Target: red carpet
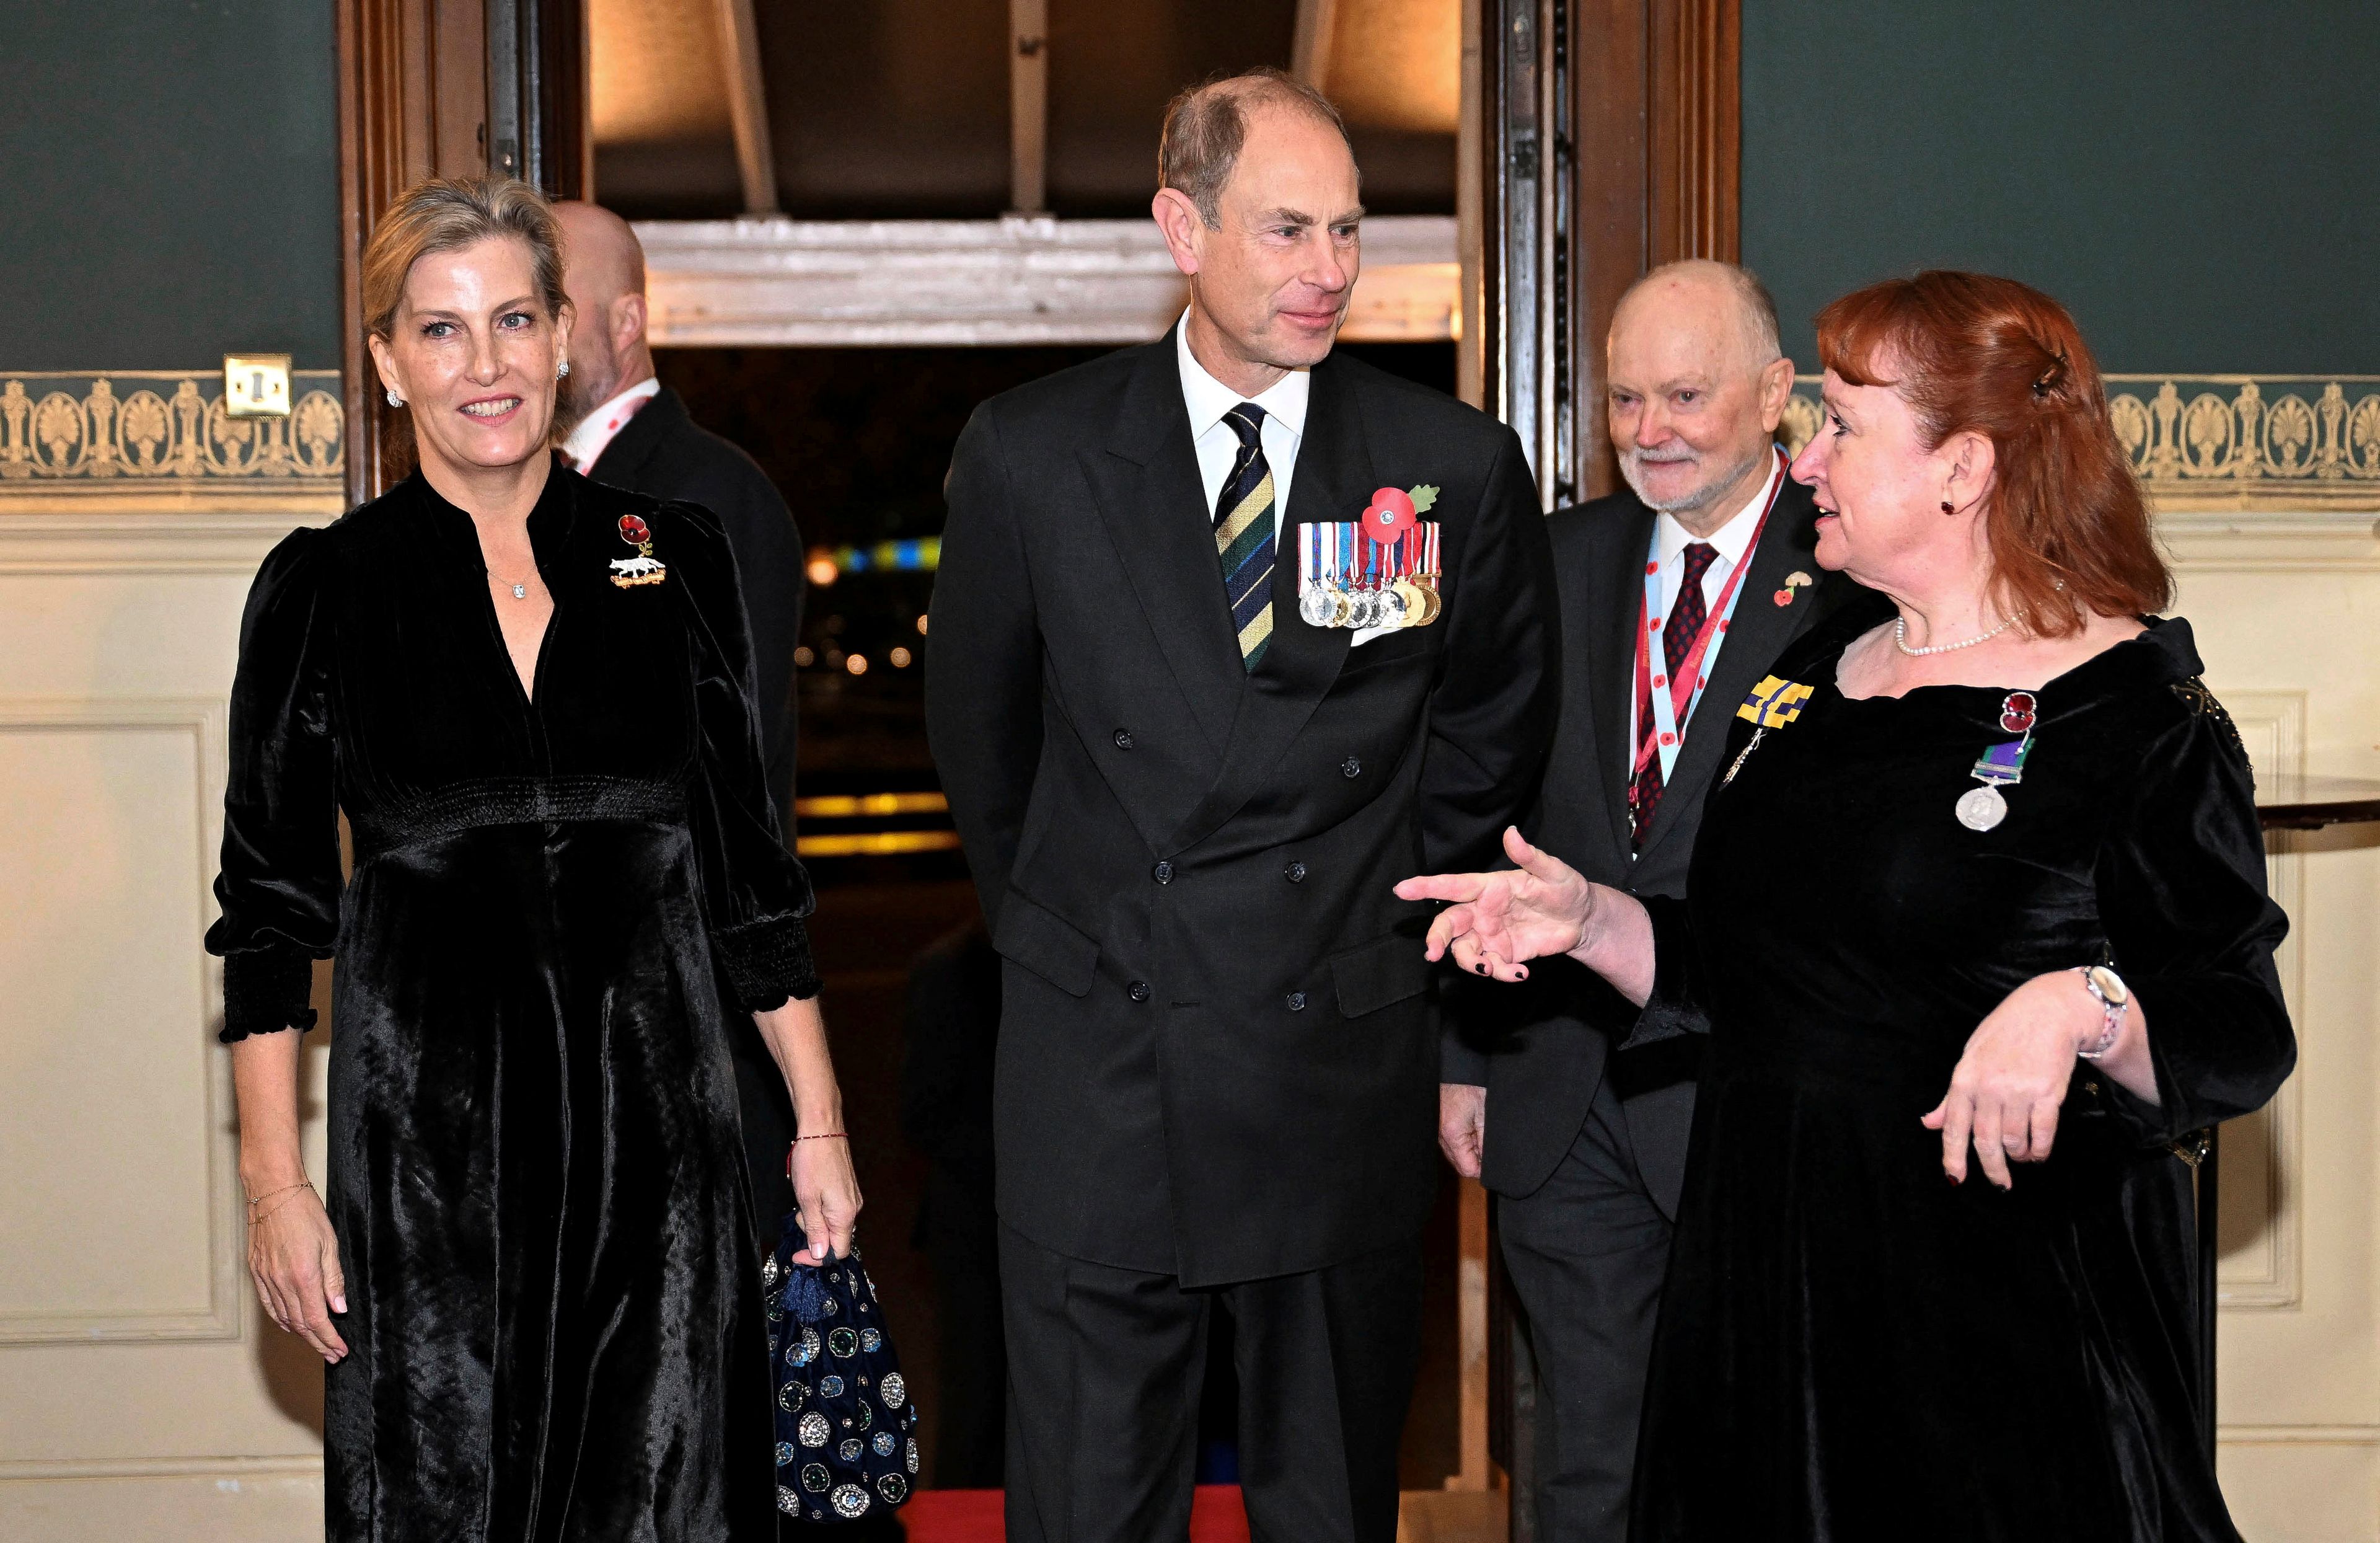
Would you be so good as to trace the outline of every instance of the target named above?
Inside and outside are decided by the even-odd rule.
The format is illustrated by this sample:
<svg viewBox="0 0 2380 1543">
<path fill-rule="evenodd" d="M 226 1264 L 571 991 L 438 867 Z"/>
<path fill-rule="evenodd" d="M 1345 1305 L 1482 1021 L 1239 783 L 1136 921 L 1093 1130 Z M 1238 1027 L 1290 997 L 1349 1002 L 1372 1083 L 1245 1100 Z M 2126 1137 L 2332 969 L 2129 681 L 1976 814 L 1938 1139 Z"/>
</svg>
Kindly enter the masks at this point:
<svg viewBox="0 0 2380 1543">
<path fill-rule="evenodd" d="M 899 1513 L 907 1529 L 908 1543 L 1004 1543 L 1002 1490 L 920 1489 Z M 1195 1493 L 1189 1534 L 1190 1543 L 1250 1543 L 1244 1500 L 1237 1486 L 1200 1486 Z"/>
</svg>

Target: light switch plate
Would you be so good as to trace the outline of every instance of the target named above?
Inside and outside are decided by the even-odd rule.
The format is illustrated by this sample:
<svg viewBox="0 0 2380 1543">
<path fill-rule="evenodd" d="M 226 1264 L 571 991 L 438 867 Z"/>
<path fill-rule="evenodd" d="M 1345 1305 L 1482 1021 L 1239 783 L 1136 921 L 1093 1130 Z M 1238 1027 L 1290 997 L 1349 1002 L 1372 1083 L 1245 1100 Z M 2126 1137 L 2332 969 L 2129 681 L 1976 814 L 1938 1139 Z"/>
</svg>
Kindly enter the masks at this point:
<svg viewBox="0 0 2380 1543">
<path fill-rule="evenodd" d="M 290 412 L 290 356 L 285 354 L 225 355 L 225 411 L 233 418 L 287 417 Z"/>
</svg>

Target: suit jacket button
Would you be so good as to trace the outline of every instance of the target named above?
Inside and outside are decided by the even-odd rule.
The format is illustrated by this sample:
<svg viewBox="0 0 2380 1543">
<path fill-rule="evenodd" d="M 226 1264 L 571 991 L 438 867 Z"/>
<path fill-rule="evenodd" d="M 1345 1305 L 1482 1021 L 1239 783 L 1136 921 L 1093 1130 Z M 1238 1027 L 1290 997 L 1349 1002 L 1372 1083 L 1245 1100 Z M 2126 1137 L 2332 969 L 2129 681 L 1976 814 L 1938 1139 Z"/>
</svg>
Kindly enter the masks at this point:
<svg viewBox="0 0 2380 1543">
<path fill-rule="evenodd" d="M 1300 861 L 1291 861 L 1283 870 L 1284 879 L 1293 883 L 1300 882 L 1307 876 L 1307 867 Z"/>
<path fill-rule="evenodd" d="M 1171 883 L 1174 876 L 1174 868 L 1169 861 L 1160 861 L 1152 869 L 1152 878 L 1160 885 Z"/>
<path fill-rule="evenodd" d="M 1135 747 L 1135 737 L 1129 730 L 1120 728 L 1113 731 L 1112 741 L 1119 749 L 1129 750 Z"/>
<path fill-rule="evenodd" d="M 1135 980 L 1127 986 L 1127 995 L 1133 1002 L 1146 1002 L 1149 998 L 1151 993 L 1149 985 L 1146 981 Z"/>
<path fill-rule="evenodd" d="M 1359 776 L 1362 772 L 1362 764 L 1358 759 L 1351 755 L 1342 763 L 1340 770 L 1346 778 L 1353 779 Z"/>
<path fill-rule="evenodd" d="M 1286 996 L 1286 1005 L 1291 1012 L 1303 1012 L 1307 1004 L 1307 995 L 1301 991 L 1293 991 Z"/>
</svg>

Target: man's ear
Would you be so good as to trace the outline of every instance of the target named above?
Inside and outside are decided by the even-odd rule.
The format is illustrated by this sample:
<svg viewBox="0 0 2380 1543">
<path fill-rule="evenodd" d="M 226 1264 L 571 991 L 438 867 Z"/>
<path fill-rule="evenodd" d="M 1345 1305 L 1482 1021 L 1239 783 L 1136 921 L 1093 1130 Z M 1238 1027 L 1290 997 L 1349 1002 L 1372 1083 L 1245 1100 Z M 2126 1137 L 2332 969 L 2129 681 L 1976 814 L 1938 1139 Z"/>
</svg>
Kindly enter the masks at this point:
<svg viewBox="0 0 2380 1543">
<path fill-rule="evenodd" d="M 619 297 L 613 302 L 610 319 L 613 348 L 615 354 L 624 354 L 644 340 L 648 324 L 647 299 L 641 292 L 629 292 Z"/>
<path fill-rule="evenodd" d="M 1193 200 L 1175 188 L 1160 188 L 1152 200 L 1151 213 L 1163 236 L 1177 270 L 1188 277 L 1199 273 L 1199 249 L 1207 225 Z"/>
<path fill-rule="evenodd" d="M 1793 365 L 1790 358 L 1779 358 L 1762 371 L 1759 381 L 1758 400 L 1764 430 L 1773 436 L 1781 420 L 1783 410 L 1791 392 L 1793 382 Z"/>
</svg>

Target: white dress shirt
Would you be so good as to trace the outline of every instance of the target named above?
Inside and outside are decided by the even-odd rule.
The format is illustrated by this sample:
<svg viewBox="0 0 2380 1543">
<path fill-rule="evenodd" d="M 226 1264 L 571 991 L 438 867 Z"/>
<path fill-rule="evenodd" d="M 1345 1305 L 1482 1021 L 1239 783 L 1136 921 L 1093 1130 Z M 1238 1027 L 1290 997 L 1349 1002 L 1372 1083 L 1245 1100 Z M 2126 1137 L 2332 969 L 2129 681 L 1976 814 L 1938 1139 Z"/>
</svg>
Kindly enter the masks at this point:
<svg viewBox="0 0 2380 1543">
<path fill-rule="evenodd" d="M 648 399 L 657 395 L 662 387 L 656 377 L 649 377 L 625 390 L 589 412 L 565 439 L 561 447 L 576 469 L 583 474 L 589 470 L 607 446 Z"/>
<path fill-rule="evenodd" d="M 1706 541 L 1718 553 L 1704 573 L 1702 583 L 1706 612 L 1715 615 L 1721 594 L 1736 567 L 1746 559 L 1762 515 L 1783 473 L 1783 458 L 1773 456 L 1769 475 L 1755 496 L 1707 539 L 1694 536 L 1672 515 L 1664 511 L 1657 516 L 1654 537 L 1654 558 L 1660 565 L 1659 586 L 1661 614 L 1665 618 L 1676 602 L 1679 583 L 1682 576 L 1684 547 L 1697 541 Z"/>
<path fill-rule="evenodd" d="M 1701 578 L 1706 614 L 1715 616 L 1730 575 L 1749 557 L 1755 534 L 1785 470 L 1784 456 L 1772 453 L 1770 473 L 1757 492 L 1708 538 L 1695 537 L 1670 512 L 1657 514 L 1653 541 L 1653 560 L 1659 565 L 1658 588 L 1661 618 L 1666 619 L 1674 607 L 1682 576 L 1684 547 L 1697 541 L 1706 541 L 1717 552 Z M 1642 729 L 1637 718 L 1643 704 L 1632 686 L 1632 719 L 1629 743 L 1632 767 Z M 1723 637 L 1715 637 L 1702 662 L 1705 676 L 1723 647 Z M 1680 724 L 1682 735 L 1690 725 Z"/>
<path fill-rule="evenodd" d="M 1205 507 L 1210 518 L 1242 446 L 1236 431 L 1223 419 L 1245 399 L 1265 410 L 1259 439 L 1273 480 L 1276 551 L 1303 433 L 1310 394 L 1310 376 L 1306 371 L 1293 371 L 1257 397 L 1245 397 L 1214 378 L 1197 362 L 1186 340 L 1186 312 L 1174 329 L 1183 390 L 1205 492 Z"/>
<path fill-rule="evenodd" d="M 1250 401 L 1266 412 L 1258 434 L 1274 485 L 1275 563 L 1297 561 L 1293 544 L 1282 541 L 1283 522 L 1310 397 L 1310 374 L 1305 370 L 1293 371 L 1255 398 L 1244 397 L 1216 379 L 1197 362 L 1186 339 L 1187 310 L 1174 329 L 1180 373 L 1209 519 L 1241 450 L 1238 434 L 1223 418 L 1243 401 Z M 1350 646 L 1360 646 L 1398 628 L 1374 627 L 1355 631 Z M 1349 510 L 1339 517 L 1353 521 L 1361 510 Z"/>
</svg>

